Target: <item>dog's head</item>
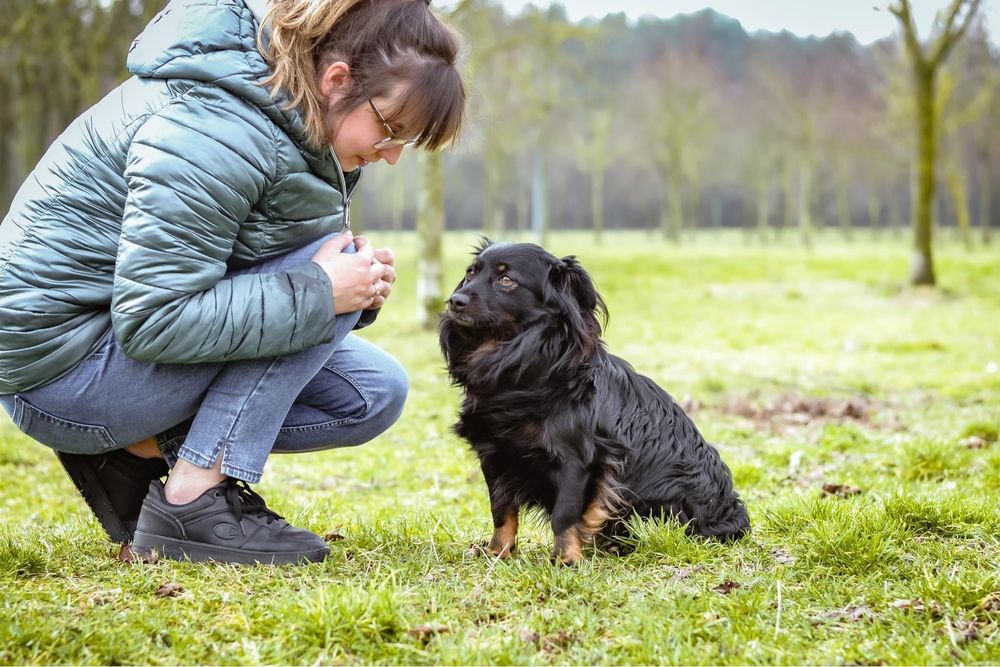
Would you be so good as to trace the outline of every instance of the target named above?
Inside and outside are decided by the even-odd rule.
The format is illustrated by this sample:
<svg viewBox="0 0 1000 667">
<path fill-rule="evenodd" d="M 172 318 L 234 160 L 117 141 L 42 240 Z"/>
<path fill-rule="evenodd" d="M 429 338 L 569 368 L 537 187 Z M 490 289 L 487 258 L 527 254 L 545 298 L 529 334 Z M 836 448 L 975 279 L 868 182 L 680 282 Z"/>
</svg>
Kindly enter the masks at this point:
<svg viewBox="0 0 1000 667">
<path fill-rule="evenodd" d="M 448 357 L 454 350 L 447 340 L 450 335 L 466 340 L 470 345 L 506 343 L 530 333 L 535 339 L 536 353 L 544 355 L 546 348 L 562 356 L 572 354 L 578 362 L 586 360 L 597 347 L 601 332 L 601 321 L 606 321 L 607 310 L 589 275 L 572 255 L 559 259 L 535 244 L 523 243 L 492 243 L 484 238 L 462 280 L 448 299 L 448 308 L 442 319 L 442 347 Z"/>
</svg>

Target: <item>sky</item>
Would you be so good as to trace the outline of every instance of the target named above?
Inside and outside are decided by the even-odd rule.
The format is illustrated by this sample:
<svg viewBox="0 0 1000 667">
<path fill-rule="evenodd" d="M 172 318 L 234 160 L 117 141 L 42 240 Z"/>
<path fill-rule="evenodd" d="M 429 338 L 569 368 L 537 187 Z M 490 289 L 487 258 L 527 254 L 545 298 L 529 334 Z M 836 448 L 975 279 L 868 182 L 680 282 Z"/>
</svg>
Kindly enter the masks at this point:
<svg viewBox="0 0 1000 667">
<path fill-rule="evenodd" d="M 898 24 L 896 18 L 885 9 L 890 0 L 587 0 L 560 0 L 571 20 L 576 21 L 591 16 L 602 17 L 607 14 L 625 11 L 628 18 L 633 20 L 645 15 L 668 18 L 678 14 L 692 13 L 708 7 L 740 21 L 748 32 L 763 30 L 778 32 L 784 29 L 801 36 L 815 35 L 824 36 L 836 31 L 850 31 L 864 45 L 893 34 Z M 928 36 L 936 11 L 948 4 L 948 0 L 911 0 L 919 33 L 923 36 Z M 992 43 L 1000 43 L 1000 0 L 983 0 Z M 528 3 L 524 0 L 500 0 L 509 14 L 517 14 Z M 434 5 L 445 8 L 455 4 L 455 0 L 436 0 Z M 548 6 L 551 0 L 534 0 L 533 5 Z"/>
</svg>

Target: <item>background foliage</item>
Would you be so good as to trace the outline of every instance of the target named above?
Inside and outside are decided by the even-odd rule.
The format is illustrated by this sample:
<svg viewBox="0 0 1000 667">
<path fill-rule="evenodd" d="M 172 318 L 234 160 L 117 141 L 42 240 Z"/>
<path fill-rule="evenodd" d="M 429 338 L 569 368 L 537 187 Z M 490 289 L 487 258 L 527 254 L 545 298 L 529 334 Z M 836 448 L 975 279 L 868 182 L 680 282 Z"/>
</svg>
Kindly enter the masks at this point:
<svg viewBox="0 0 1000 667">
<path fill-rule="evenodd" d="M 739 23 L 709 10 L 668 20 L 650 19 L 628 24 L 622 13 L 584 24 L 571 24 L 559 6 L 509 16 L 489 0 L 464 0 L 453 15 L 469 42 L 467 64 L 473 95 L 470 127 L 459 147 L 443 156 L 447 228 L 524 229 L 533 221 L 550 229 L 659 228 L 674 239 L 686 229 L 733 226 L 778 232 L 795 228 L 807 244 L 815 227 L 898 229 L 909 224 L 914 110 L 909 72 L 900 36 L 862 47 L 847 33 L 803 40 L 788 33 L 746 33 Z M 0 211 L 49 143 L 77 115 L 123 78 L 126 47 L 162 4 L 156 0 L 8 0 L 7 19 L 0 26 Z M 984 236 L 997 225 L 1000 134 L 995 130 L 999 114 L 1000 57 L 978 19 L 947 62 L 939 80 L 941 171 L 935 218 L 946 225 L 962 224 L 962 232 L 971 244 L 973 226 Z M 368 229 L 414 228 L 423 187 L 419 162 L 411 156 L 394 169 L 375 168 L 359 194 L 358 217 Z"/>
</svg>

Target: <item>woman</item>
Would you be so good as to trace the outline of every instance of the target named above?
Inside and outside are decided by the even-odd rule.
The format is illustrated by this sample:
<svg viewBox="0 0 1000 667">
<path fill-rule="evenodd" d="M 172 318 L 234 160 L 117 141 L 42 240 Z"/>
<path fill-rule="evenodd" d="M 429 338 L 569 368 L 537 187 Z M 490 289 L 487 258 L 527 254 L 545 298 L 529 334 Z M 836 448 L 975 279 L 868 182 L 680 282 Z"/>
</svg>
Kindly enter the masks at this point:
<svg viewBox="0 0 1000 667">
<path fill-rule="evenodd" d="M 466 97 L 457 67 L 458 40 L 421 0 L 173 0 L 131 45 L 127 65 L 133 76 L 75 121 L 50 148 L 18 193 L 0 227 L 0 402 L 23 432 L 53 449 L 111 538 L 176 559 L 273 563 L 323 560 L 329 550 L 318 535 L 286 524 L 247 484 L 259 481 L 268 453 L 313 451 L 368 442 L 397 420 L 408 388 L 404 371 L 388 354 L 349 333 L 372 322 L 395 282 L 392 253 L 349 233 L 349 202 L 364 165 L 381 160 L 394 165 L 406 145 L 439 149 L 453 140 L 460 129 Z"/>
</svg>

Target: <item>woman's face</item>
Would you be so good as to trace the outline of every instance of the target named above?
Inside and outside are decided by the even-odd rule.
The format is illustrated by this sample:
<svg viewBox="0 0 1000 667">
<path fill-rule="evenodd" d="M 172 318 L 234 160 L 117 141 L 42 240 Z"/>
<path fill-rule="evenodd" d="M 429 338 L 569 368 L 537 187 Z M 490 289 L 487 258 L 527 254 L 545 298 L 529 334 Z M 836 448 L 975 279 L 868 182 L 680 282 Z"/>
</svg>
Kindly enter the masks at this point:
<svg viewBox="0 0 1000 667">
<path fill-rule="evenodd" d="M 343 171 L 349 172 L 357 168 L 383 159 L 392 166 L 399 160 L 404 147 L 398 145 L 376 150 L 374 144 L 387 137 L 387 130 L 371 106 L 363 101 L 345 114 L 332 111 L 337 103 L 354 84 L 348 65 L 338 61 L 329 66 L 321 76 L 320 87 L 327 99 L 328 105 L 325 121 L 328 142 L 336 155 Z M 371 98 L 379 110 L 392 108 L 396 100 L 391 96 Z"/>
</svg>

